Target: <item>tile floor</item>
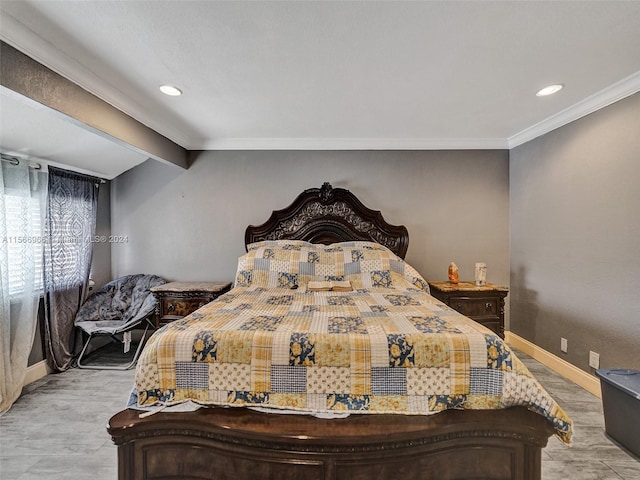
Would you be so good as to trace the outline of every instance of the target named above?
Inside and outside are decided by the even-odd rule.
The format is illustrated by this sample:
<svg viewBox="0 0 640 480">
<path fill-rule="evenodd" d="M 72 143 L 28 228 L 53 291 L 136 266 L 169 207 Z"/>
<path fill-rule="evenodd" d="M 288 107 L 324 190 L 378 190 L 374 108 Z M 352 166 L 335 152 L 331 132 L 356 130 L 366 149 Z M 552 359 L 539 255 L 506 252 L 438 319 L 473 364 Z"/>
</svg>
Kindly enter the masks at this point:
<svg viewBox="0 0 640 480">
<path fill-rule="evenodd" d="M 112 444 L 105 428 L 109 418 L 124 407 L 133 383 L 134 371 L 85 370 L 73 369 L 61 374 L 48 376 L 28 386 L 22 396 L 9 411 L 0 417 L 0 480 L 67 480 L 71 479 L 112 480 L 117 479 L 116 448 Z M 543 452 L 543 480 L 640 480 L 640 460 L 617 445 L 605 435 L 601 402 L 598 398 L 571 383 L 525 355 L 519 354 L 531 371 L 574 420 L 575 428 L 574 446 L 568 448 L 552 437 Z M 92 398 L 90 405 L 85 402 L 86 398 Z"/>
<path fill-rule="evenodd" d="M 618 445 L 606 435 L 604 428 L 604 420 L 601 400 L 519 351 L 519 356 L 538 380 L 562 407 L 574 422 L 574 443 L 569 449 L 553 436 L 546 447 L 543 451 L 542 464 L 542 479 L 547 480 L 640 480 L 640 459 Z"/>
</svg>

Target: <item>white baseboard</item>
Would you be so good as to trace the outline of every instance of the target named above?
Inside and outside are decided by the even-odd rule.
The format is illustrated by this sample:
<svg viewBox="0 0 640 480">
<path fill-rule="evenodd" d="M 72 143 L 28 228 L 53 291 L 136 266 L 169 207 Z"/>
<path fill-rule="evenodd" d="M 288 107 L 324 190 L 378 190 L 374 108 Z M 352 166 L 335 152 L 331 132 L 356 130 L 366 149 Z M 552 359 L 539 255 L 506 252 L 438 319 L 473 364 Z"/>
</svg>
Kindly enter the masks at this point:
<svg viewBox="0 0 640 480">
<path fill-rule="evenodd" d="M 45 360 L 39 362 L 28 367 L 23 384 L 25 386 L 31 383 L 44 377 L 53 372 L 48 366 Z"/>
<path fill-rule="evenodd" d="M 521 337 L 511 332 L 507 331 L 505 334 L 505 338 L 508 344 L 525 353 L 549 368 L 601 399 L 601 393 L 600 380 L 596 377 L 588 373 Z"/>
</svg>

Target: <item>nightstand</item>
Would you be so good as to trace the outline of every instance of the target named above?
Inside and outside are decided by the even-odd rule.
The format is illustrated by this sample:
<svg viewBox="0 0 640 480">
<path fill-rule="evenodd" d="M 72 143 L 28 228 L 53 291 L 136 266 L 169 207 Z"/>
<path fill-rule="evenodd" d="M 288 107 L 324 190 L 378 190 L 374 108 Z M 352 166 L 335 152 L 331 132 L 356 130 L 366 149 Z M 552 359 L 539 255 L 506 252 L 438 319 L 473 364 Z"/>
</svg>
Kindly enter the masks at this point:
<svg viewBox="0 0 640 480">
<path fill-rule="evenodd" d="M 431 295 L 457 311 L 496 332 L 500 337 L 504 339 L 504 300 L 508 293 L 508 288 L 500 286 L 487 282 L 485 286 L 476 286 L 474 282 L 461 282 L 455 284 L 446 281 L 442 282 L 428 282 L 431 290 Z"/>
<path fill-rule="evenodd" d="M 231 286 L 231 282 L 172 282 L 151 288 L 151 291 L 158 301 L 156 308 L 156 328 L 186 316 L 230 290 Z"/>
</svg>

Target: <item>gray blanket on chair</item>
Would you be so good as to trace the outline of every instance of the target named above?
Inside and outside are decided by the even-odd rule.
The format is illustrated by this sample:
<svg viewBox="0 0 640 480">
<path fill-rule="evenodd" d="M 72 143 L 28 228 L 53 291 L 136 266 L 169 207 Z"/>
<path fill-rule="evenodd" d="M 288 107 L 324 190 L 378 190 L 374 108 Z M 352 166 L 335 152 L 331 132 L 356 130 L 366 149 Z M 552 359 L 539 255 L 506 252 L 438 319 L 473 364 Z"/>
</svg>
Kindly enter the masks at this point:
<svg viewBox="0 0 640 480">
<path fill-rule="evenodd" d="M 124 331 L 138 323 L 153 312 L 156 305 L 156 301 L 149 288 L 167 283 L 164 279 L 155 275 L 135 274 L 121 277 L 108 283 L 88 297 L 76 315 L 75 324 L 89 334 L 98 333 L 109 333 L 114 334 Z"/>
</svg>

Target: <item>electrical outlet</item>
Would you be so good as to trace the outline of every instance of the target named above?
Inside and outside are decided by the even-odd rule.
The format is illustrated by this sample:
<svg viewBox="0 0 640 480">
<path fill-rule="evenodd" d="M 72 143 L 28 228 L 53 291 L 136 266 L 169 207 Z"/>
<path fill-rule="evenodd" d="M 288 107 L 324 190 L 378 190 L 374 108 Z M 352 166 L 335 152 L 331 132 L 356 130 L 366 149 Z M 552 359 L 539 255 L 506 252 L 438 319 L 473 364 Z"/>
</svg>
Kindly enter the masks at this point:
<svg viewBox="0 0 640 480">
<path fill-rule="evenodd" d="M 589 366 L 595 369 L 599 369 L 600 363 L 599 354 L 595 352 L 591 351 L 589 353 Z"/>
<path fill-rule="evenodd" d="M 567 353 L 568 347 L 568 343 L 566 338 L 561 338 L 561 344 L 560 348 L 561 352 L 566 353 Z"/>
</svg>

